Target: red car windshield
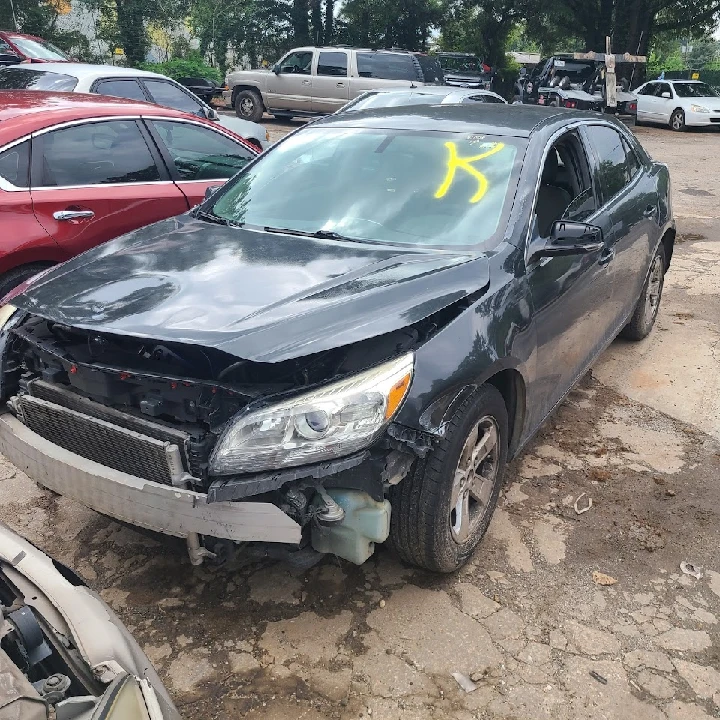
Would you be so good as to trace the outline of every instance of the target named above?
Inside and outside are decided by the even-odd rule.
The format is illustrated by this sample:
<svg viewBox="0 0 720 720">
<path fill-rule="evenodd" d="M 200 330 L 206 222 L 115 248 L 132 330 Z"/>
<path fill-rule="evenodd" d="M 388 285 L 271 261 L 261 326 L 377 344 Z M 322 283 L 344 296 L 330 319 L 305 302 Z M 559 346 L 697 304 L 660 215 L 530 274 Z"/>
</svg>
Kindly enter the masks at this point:
<svg viewBox="0 0 720 720">
<path fill-rule="evenodd" d="M 23 36 L 7 35 L 7 39 L 19 49 L 26 57 L 34 59 L 50 61 L 69 61 L 71 58 L 61 50 L 50 43 L 40 39 L 35 39 Z"/>
</svg>

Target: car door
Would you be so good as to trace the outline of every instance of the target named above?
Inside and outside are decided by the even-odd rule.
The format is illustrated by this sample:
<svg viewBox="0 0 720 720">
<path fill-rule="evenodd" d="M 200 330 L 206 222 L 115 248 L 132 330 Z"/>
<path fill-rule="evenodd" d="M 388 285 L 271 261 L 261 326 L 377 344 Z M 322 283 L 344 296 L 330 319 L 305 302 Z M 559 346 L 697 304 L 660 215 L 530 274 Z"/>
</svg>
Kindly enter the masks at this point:
<svg viewBox="0 0 720 720">
<path fill-rule="evenodd" d="M 582 129 L 593 156 L 594 174 L 600 193 L 604 213 L 609 213 L 612 219 L 613 233 L 612 251 L 614 255 L 612 266 L 614 291 L 608 311 L 612 314 L 616 331 L 620 330 L 634 307 L 641 292 L 650 263 L 660 238 L 660 228 L 657 221 L 659 212 L 654 180 L 647 175 L 637 152 L 633 149 L 631 141 L 617 129 L 608 125 L 588 124 Z"/>
<path fill-rule="evenodd" d="M 207 117 L 207 106 L 191 93 L 178 84 L 168 80 L 143 77 L 138 80 L 145 88 L 152 102 L 161 106 L 168 107 L 200 117 Z"/>
<path fill-rule="evenodd" d="M 30 139 L 5 147 L 0 153 L 0 226 L 4 230 L 0 235 L 0 274 L 19 266 L 38 261 L 58 261 L 66 259 L 59 247 L 38 222 L 33 213 L 29 179 Z"/>
<path fill-rule="evenodd" d="M 313 51 L 309 50 L 292 51 L 282 59 L 276 67 L 277 72 L 273 72 L 268 79 L 268 90 L 267 97 L 268 109 L 291 110 L 306 112 L 311 112 L 312 94 L 312 73 Z"/>
<path fill-rule="evenodd" d="M 656 86 L 656 82 L 648 82 L 636 91 L 637 99 L 637 121 L 657 122 L 657 110 L 655 94 Z"/>
<path fill-rule="evenodd" d="M 320 50 L 318 54 L 317 66 L 312 79 L 312 111 L 318 113 L 333 113 L 341 107 L 348 101 L 349 93 L 348 62 L 348 50 Z"/>
<path fill-rule="evenodd" d="M 254 153 L 239 142 L 214 129 L 190 121 L 163 119 L 147 117 L 145 122 L 168 166 L 175 182 L 187 199 L 189 206 L 193 207 L 202 201 L 208 187 L 220 185 L 239 171 L 255 157 Z"/>
<path fill-rule="evenodd" d="M 533 222 L 528 242 L 526 274 L 536 336 L 536 378 L 530 425 L 535 426 L 548 414 L 608 342 L 613 322 L 608 316 L 607 307 L 612 298 L 612 257 L 607 248 L 612 241 L 613 227 L 609 215 L 599 210 L 600 202 L 587 150 L 577 130 L 568 130 L 549 144 L 534 205 Z M 532 259 L 532 248 L 550 233 L 553 221 L 562 219 L 588 223 L 601 229 L 604 243 L 600 250 L 583 254 Z M 557 159 L 552 158 L 552 152 L 557 152 Z"/>
<path fill-rule="evenodd" d="M 666 82 L 656 82 L 654 105 L 655 109 L 655 117 L 657 121 L 664 124 L 669 123 L 672 113 L 676 106 L 676 102 L 674 98 L 674 93 L 671 84 Z"/>
<path fill-rule="evenodd" d="M 185 196 L 170 178 L 158 154 L 135 119 L 103 119 L 71 124 L 46 131 L 34 137 L 32 143 L 31 192 L 34 214 L 47 233 L 72 256 L 117 236 L 153 222 L 184 212 L 189 208 Z"/>
</svg>

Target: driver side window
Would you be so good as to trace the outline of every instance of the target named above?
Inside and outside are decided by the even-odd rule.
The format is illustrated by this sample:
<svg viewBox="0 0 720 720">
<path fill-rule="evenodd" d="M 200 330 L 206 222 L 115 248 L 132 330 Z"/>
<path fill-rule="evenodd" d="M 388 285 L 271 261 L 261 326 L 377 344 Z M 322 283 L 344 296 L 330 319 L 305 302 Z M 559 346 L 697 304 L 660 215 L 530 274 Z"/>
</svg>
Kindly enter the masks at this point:
<svg viewBox="0 0 720 720">
<path fill-rule="evenodd" d="M 304 51 L 293 52 L 281 61 L 280 70 L 281 74 L 297 74 L 310 75 L 313 55 L 312 52 Z"/>
<path fill-rule="evenodd" d="M 543 237 L 549 237 L 554 222 L 562 219 L 583 222 L 594 213 L 597 208 L 588 162 L 582 143 L 574 130 L 566 133 L 552 145 L 548 152 L 543 168 L 535 208 L 538 233 Z"/>
</svg>

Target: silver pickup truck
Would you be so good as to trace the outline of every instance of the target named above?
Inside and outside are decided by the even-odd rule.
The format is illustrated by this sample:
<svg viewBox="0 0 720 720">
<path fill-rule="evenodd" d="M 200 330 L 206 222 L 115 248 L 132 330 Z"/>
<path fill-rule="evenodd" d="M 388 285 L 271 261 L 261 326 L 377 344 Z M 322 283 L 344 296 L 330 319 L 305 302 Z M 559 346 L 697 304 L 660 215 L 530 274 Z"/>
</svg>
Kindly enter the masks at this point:
<svg viewBox="0 0 720 720">
<path fill-rule="evenodd" d="M 238 117 L 255 122 L 261 118 L 264 111 L 276 116 L 297 117 L 332 113 L 365 91 L 380 88 L 403 88 L 443 83 L 442 67 L 434 57 L 421 53 L 398 50 L 375 50 L 340 47 L 303 47 L 291 50 L 271 69 L 230 71 L 225 81 L 229 89 L 224 94 L 225 101 L 235 108 Z"/>
</svg>

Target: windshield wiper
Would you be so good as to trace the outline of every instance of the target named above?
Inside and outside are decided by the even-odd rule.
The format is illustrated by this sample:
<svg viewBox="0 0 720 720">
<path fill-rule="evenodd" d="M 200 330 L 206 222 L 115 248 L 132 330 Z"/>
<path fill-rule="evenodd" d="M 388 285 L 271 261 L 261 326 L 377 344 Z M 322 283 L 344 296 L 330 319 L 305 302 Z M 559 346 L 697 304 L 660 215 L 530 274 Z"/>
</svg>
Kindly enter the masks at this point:
<svg viewBox="0 0 720 720">
<path fill-rule="evenodd" d="M 224 226 L 231 227 L 240 228 L 244 226 L 244 223 L 236 223 L 212 213 L 198 209 L 194 210 L 194 217 L 205 221 Z"/>
<path fill-rule="evenodd" d="M 262 227 L 265 232 L 273 233 L 294 235 L 313 238 L 357 242 L 363 241 L 349 237 L 330 230 L 305 231 L 287 228 L 279 228 L 268 226 Z"/>
</svg>

